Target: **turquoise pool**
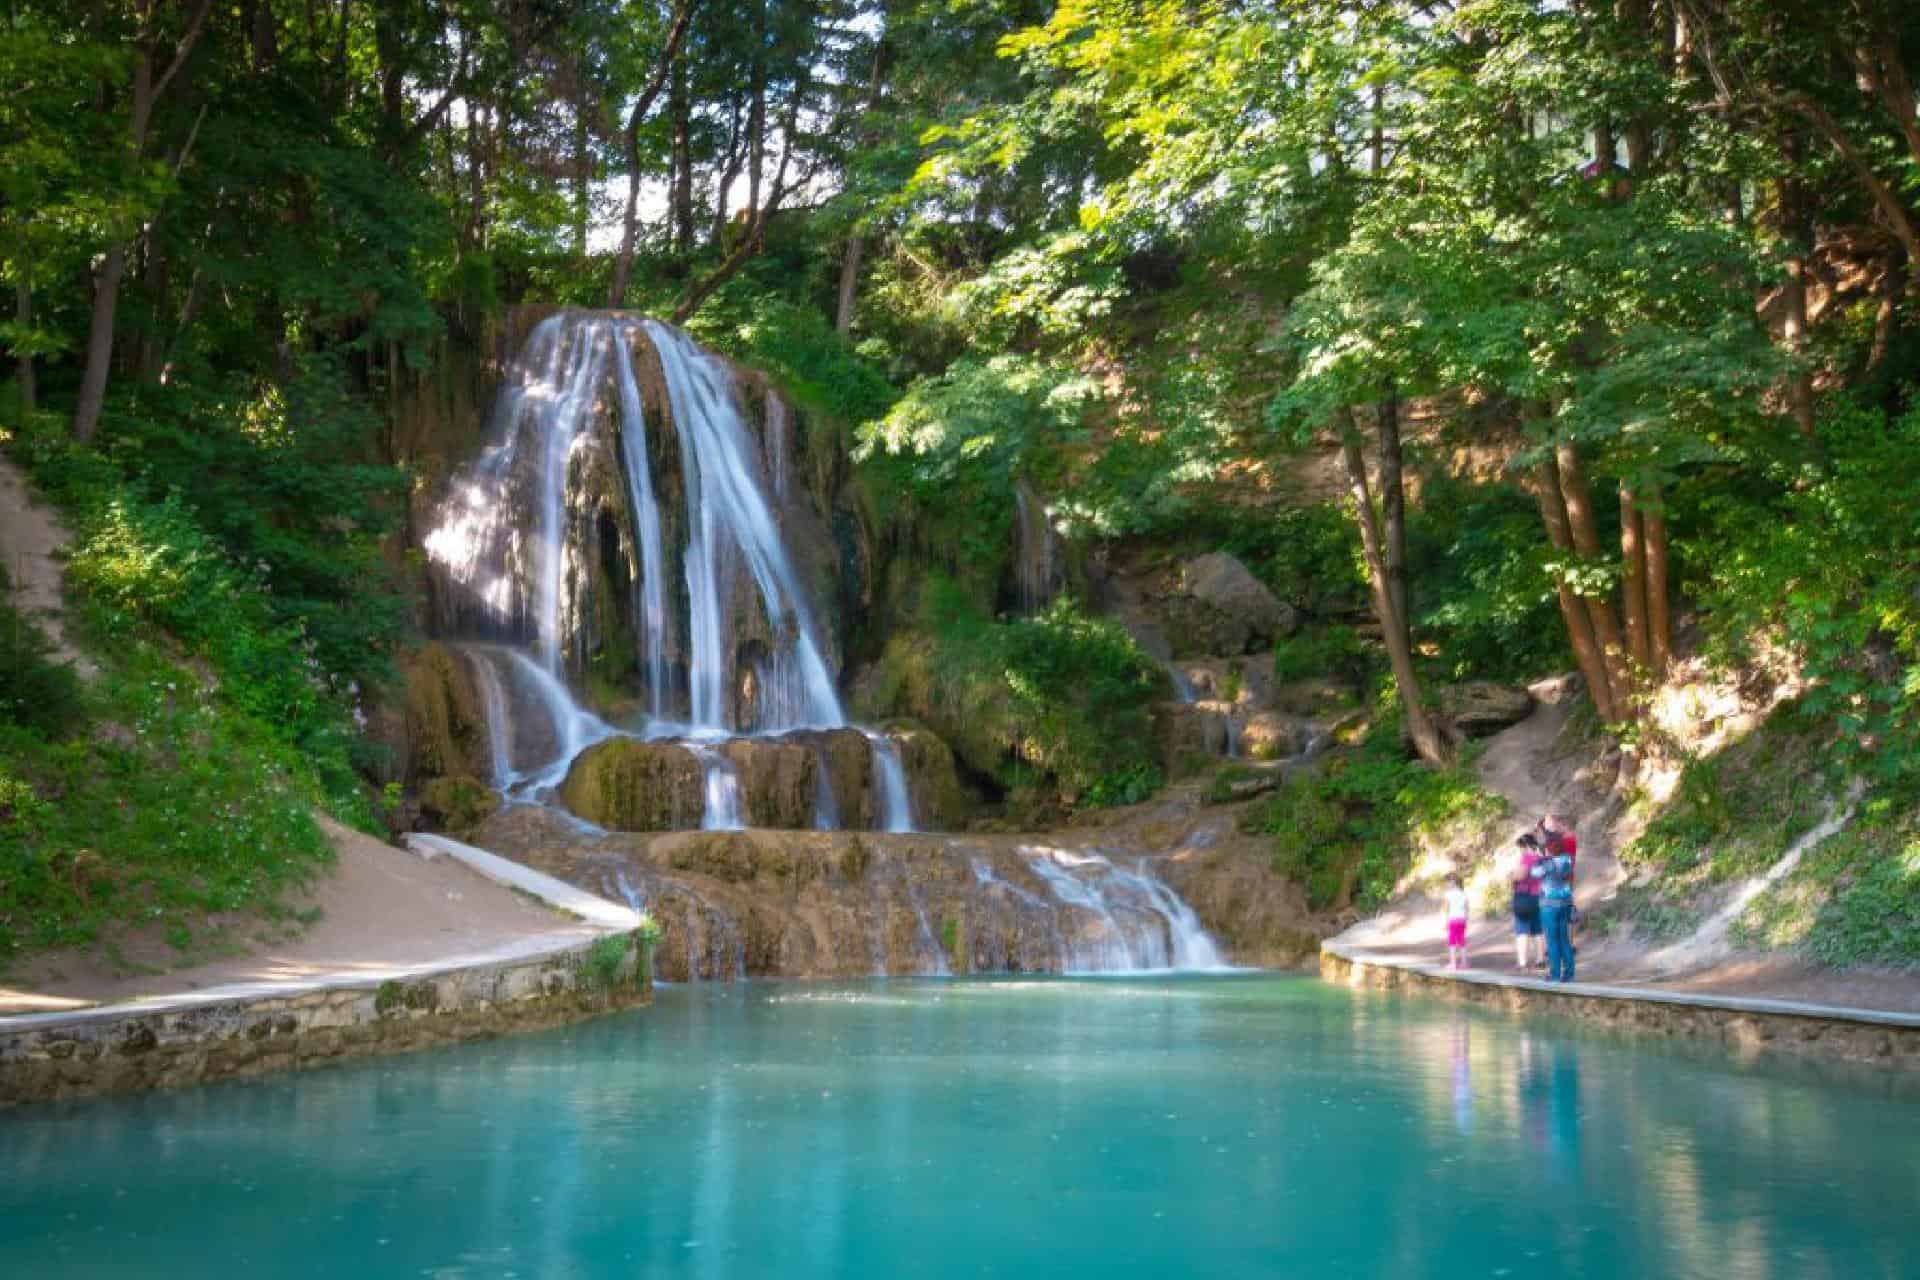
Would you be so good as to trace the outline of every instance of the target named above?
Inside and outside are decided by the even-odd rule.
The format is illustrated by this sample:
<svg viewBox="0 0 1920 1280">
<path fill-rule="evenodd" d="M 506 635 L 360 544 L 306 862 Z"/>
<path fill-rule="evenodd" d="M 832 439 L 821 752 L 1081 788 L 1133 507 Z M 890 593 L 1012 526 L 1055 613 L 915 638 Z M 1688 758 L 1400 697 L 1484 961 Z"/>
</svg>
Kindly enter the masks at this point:
<svg viewBox="0 0 1920 1280">
<path fill-rule="evenodd" d="M 763 983 L 666 989 L 652 1009 L 547 1034 L 180 1093 L 0 1112 L 0 1257 L 13 1277 L 478 1277 L 1730 1277 L 1857 1280 L 1920 1275 L 1920 1094 L 1902 1078 L 1734 1065 L 1715 1055 L 1278 975 L 1158 979 L 885 981 L 839 986 Z"/>
</svg>

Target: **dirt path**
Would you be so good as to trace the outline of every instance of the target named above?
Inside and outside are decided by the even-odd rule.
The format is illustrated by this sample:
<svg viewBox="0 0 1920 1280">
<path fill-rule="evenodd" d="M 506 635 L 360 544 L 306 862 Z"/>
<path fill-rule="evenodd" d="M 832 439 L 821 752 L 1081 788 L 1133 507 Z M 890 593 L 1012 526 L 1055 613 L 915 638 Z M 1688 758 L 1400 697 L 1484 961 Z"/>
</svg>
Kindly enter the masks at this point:
<svg viewBox="0 0 1920 1280">
<path fill-rule="evenodd" d="M 339 857 L 333 872 L 288 904 L 298 911 L 319 911 L 318 921 L 293 937 L 254 939 L 248 953 L 169 972 L 155 972 L 178 955 L 158 937 L 122 939 L 117 964 L 98 949 L 36 955 L 0 980 L 0 1014 L 55 1011 L 88 1005 L 187 992 L 235 983 L 288 980 L 469 957 L 523 939 L 551 935 L 557 947 L 573 934 L 583 940 L 596 936 L 596 928 L 483 878 L 451 858 L 426 859 L 322 819 Z"/>
<path fill-rule="evenodd" d="M 55 647 L 56 654 L 88 679 L 97 673 L 93 663 L 69 643 L 63 627 L 64 568 L 60 559 L 70 537 L 50 510 L 32 498 L 24 475 L 10 459 L 0 458 L 0 558 L 12 588 L 12 604 L 39 622 Z"/>
<path fill-rule="evenodd" d="M 1584 981 L 1680 992 L 1777 998 L 1852 1007 L 1920 1013 L 1920 981 L 1907 973 L 1879 970 L 1833 971 L 1787 955 L 1741 953 L 1725 945 L 1725 912 L 1680 946 L 1659 950 L 1629 938 L 1597 938 L 1576 933 L 1579 978 Z M 1517 833 L 1546 812 L 1568 817 L 1579 838 L 1578 903 L 1588 911 L 1617 892 L 1625 877 L 1616 846 L 1616 824 L 1621 812 L 1618 798 L 1581 780 L 1580 769 L 1592 752 L 1574 749 L 1560 741 L 1572 713 L 1571 681 L 1549 681 L 1531 686 L 1538 702 L 1529 718 L 1491 738 L 1478 764 L 1483 783 L 1506 798 L 1513 809 L 1512 829 Z M 1341 934 L 1339 940 L 1384 960 L 1438 965 L 1444 958 L 1439 902 L 1415 891 Z M 1515 967 L 1509 916 L 1498 909 L 1472 922 L 1468 937 L 1469 966 L 1485 971 L 1510 973 Z M 1842 803 L 1822 830 L 1837 829 L 1849 809 Z"/>
</svg>

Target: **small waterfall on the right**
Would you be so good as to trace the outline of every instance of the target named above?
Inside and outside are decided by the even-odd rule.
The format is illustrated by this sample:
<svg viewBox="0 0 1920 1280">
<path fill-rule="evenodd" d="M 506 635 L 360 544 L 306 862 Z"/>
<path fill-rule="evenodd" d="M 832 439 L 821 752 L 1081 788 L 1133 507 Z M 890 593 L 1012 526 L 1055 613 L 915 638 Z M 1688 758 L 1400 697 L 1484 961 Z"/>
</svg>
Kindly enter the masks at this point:
<svg viewBox="0 0 1920 1280">
<path fill-rule="evenodd" d="M 1133 871 L 1119 867 L 1104 855 L 1029 844 L 1019 850 L 1030 871 L 1043 882 L 1057 903 L 1063 942 L 1062 972 L 1104 972 L 1177 969 L 1217 969 L 1225 966 L 1218 946 L 1204 929 L 1190 906 L 1141 864 Z"/>
</svg>

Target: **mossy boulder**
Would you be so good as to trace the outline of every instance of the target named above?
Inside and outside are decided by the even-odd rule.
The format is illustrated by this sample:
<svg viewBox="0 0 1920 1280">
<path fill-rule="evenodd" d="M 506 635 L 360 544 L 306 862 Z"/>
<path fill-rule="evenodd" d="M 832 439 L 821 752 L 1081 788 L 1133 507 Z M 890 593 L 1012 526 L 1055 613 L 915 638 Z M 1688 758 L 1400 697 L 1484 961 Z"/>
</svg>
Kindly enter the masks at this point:
<svg viewBox="0 0 1920 1280">
<path fill-rule="evenodd" d="M 499 795 L 470 775 L 430 778 L 420 788 L 420 805 L 422 812 L 444 830 L 457 833 L 470 831 L 491 816 L 499 807 Z"/>
<path fill-rule="evenodd" d="M 890 724 L 888 734 L 898 745 L 903 768 L 908 778 L 917 824 L 925 830 L 955 830 L 961 826 L 974 805 L 959 779 L 953 751 L 942 738 L 923 725 L 903 721 Z"/>
<path fill-rule="evenodd" d="M 1526 718 L 1533 709 L 1533 697 L 1525 687 L 1504 685 L 1487 681 L 1471 681 L 1439 687 L 1437 697 L 1442 711 L 1460 732 L 1467 737 L 1489 736 Z"/>
<path fill-rule="evenodd" d="M 616 738 L 597 744 L 575 758 L 560 792 L 564 803 L 577 816 L 613 831 L 668 831 L 699 827 L 704 809 L 703 771 L 697 758 L 684 746 Z"/>
<path fill-rule="evenodd" d="M 756 828 L 797 829 L 813 826 L 817 807 L 819 756 L 811 742 L 804 740 L 816 735 L 791 735 L 776 739 L 735 739 L 721 748 L 738 775 L 743 811 L 747 824 Z"/>
<path fill-rule="evenodd" d="M 443 644 L 434 641 L 402 661 L 405 696 L 404 736 L 400 746 L 403 780 L 418 785 L 431 778 L 484 778 L 490 774 L 489 730 L 472 675 L 465 661 Z"/>
<path fill-rule="evenodd" d="M 977 776 L 992 778 L 1000 775 L 1019 736 L 1010 696 L 1001 682 L 943 679 L 938 668 L 940 639 L 926 630 L 897 631 L 888 641 L 879 662 L 856 691 L 856 706 L 868 718 L 904 716 L 924 726 L 949 747 L 949 756 Z"/>
</svg>

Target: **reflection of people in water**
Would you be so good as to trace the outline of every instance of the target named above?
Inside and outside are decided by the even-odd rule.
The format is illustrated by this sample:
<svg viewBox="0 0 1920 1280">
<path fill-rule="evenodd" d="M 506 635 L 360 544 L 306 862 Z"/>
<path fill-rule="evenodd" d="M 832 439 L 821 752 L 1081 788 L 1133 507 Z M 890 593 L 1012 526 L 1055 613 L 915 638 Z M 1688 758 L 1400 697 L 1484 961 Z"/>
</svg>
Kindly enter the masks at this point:
<svg viewBox="0 0 1920 1280">
<path fill-rule="evenodd" d="M 1470 1022 L 1464 1017 L 1458 1017 L 1452 1026 L 1452 1054 L 1454 1122 L 1458 1131 L 1464 1135 L 1471 1132 L 1473 1125 L 1473 1101 L 1471 1079 L 1470 1044 Z"/>
<path fill-rule="evenodd" d="M 1536 1057 L 1531 1038 L 1523 1035 L 1520 1047 L 1519 1093 L 1522 1110 L 1522 1133 L 1540 1155 L 1543 1171 L 1559 1179 L 1578 1177 L 1580 1103 L 1577 1047 L 1566 1044 L 1555 1044 L 1544 1062 Z"/>
</svg>

